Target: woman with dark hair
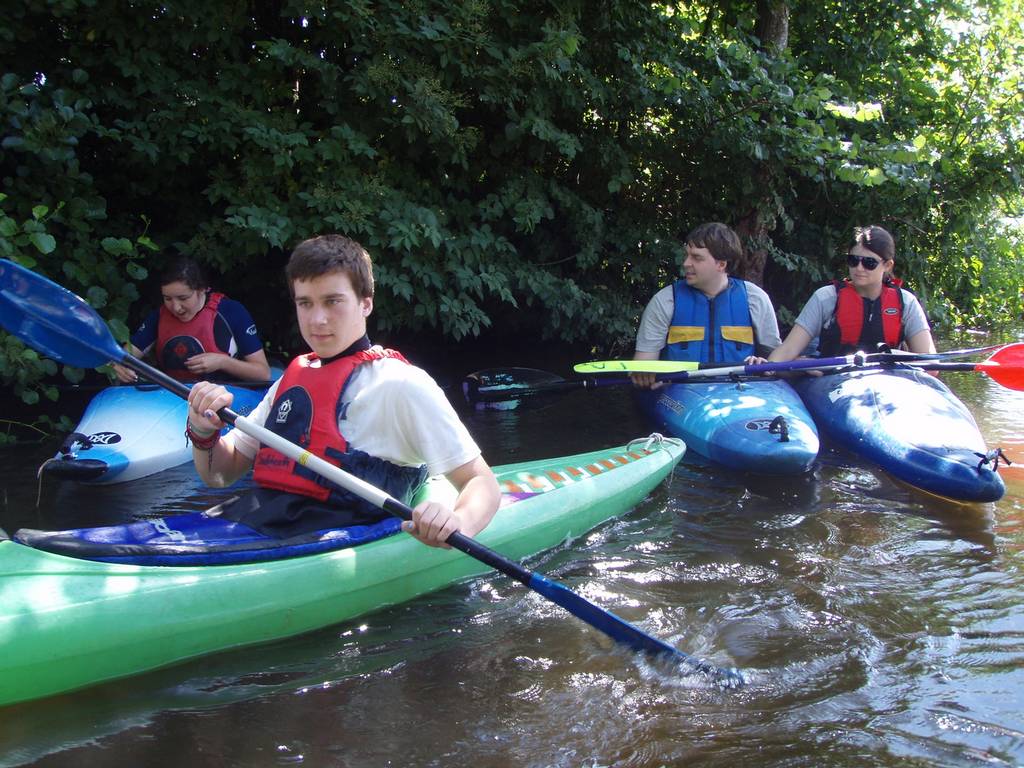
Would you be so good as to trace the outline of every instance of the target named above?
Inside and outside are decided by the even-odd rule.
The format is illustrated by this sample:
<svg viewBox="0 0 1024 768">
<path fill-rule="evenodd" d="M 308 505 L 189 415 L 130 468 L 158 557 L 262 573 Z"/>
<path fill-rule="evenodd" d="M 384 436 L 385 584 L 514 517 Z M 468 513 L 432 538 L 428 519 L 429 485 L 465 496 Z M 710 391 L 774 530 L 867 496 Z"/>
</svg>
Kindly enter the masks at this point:
<svg viewBox="0 0 1024 768">
<path fill-rule="evenodd" d="M 200 266 L 190 258 L 179 258 L 160 275 L 162 306 L 150 313 L 126 346 L 128 352 L 138 357 L 151 353 L 160 368 L 173 377 L 183 381 L 194 381 L 201 379 L 264 381 L 270 379 L 270 368 L 257 329 L 249 312 L 242 304 L 211 290 Z M 138 379 L 133 370 L 114 364 L 115 373 L 122 382 L 133 383 Z"/>
<path fill-rule="evenodd" d="M 893 276 L 895 246 L 891 234 L 879 226 L 872 225 L 855 229 L 854 241 L 847 254 L 848 278 L 818 289 L 804 307 L 787 337 L 766 359 L 773 362 L 789 361 L 803 354 L 814 339 L 818 338 L 818 355 L 824 357 L 847 355 L 859 350 L 875 352 L 882 343 L 893 349 L 904 347 L 915 353 L 932 353 L 936 351 L 926 316 L 918 299 Z"/>
</svg>

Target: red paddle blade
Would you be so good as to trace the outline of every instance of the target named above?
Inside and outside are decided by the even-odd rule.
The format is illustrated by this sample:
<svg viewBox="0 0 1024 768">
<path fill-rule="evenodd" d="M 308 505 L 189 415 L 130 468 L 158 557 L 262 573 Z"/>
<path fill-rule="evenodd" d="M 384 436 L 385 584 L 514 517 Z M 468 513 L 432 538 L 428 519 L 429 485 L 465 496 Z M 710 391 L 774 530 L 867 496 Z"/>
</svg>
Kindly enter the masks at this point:
<svg viewBox="0 0 1024 768">
<path fill-rule="evenodd" d="M 1011 365 L 998 362 L 991 360 L 976 365 L 975 370 L 983 372 L 995 381 L 1005 387 L 1024 392 L 1024 368 L 1021 364 Z"/>
<path fill-rule="evenodd" d="M 1008 367 L 1024 367 L 1024 343 L 1019 342 L 1009 344 L 1004 346 L 999 349 L 989 357 L 986 363 L 995 363 L 1001 366 Z"/>
</svg>

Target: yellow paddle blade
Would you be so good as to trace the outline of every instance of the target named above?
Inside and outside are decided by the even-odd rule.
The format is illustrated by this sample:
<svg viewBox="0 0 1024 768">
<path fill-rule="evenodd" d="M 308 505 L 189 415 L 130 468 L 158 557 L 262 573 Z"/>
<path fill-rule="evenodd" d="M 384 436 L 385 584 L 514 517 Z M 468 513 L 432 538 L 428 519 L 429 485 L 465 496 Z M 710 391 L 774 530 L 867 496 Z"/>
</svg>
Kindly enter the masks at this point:
<svg viewBox="0 0 1024 768">
<path fill-rule="evenodd" d="M 594 361 L 574 365 L 574 371 L 580 373 L 626 373 L 633 372 L 658 373 L 670 373 L 699 370 L 699 363 L 693 362 L 650 360 L 612 360 L 610 361 Z"/>
</svg>

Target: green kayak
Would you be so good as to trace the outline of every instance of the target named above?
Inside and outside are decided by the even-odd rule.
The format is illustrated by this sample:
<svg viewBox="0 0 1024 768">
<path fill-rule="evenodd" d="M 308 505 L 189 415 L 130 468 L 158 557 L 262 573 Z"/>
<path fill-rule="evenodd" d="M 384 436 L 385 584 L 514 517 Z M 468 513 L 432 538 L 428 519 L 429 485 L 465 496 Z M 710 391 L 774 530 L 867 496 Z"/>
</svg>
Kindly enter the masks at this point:
<svg viewBox="0 0 1024 768">
<path fill-rule="evenodd" d="M 155 546 L 140 543 L 108 545 L 118 531 L 146 526 L 174 546 L 163 562 L 192 562 L 196 551 L 211 555 L 179 522 L 195 517 L 214 524 L 216 515 L 178 515 L 126 526 L 55 533 L 20 532 L 0 545 L 0 705 L 33 699 L 139 673 L 215 652 L 296 635 L 411 599 L 488 571 L 487 566 L 455 550 L 430 549 L 400 531 L 363 543 L 325 536 L 277 558 L 241 539 L 230 549 L 237 562 L 218 565 L 139 565 Z M 578 455 L 495 467 L 503 494 L 502 507 L 478 541 L 510 558 L 521 559 L 570 540 L 639 504 L 673 469 L 686 449 L 681 443 L 651 437 L 620 447 Z M 454 499 L 454 489 L 442 478 L 431 478 L 420 497 Z M 143 559 L 125 563 L 125 553 Z"/>
</svg>

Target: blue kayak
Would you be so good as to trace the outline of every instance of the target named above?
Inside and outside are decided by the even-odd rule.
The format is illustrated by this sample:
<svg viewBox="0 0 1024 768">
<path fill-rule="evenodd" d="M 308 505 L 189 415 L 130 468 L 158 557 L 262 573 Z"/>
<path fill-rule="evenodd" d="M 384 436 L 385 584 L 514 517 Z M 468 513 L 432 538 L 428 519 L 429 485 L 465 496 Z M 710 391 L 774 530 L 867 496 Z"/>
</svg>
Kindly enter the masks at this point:
<svg viewBox="0 0 1024 768">
<path fill-rule="evenodd" d="M 797 475 L 808 471 L 817 457 L 819 440 L 815 424 L 799 397 L 787 382 L 775 380 L 749 380 L 738 382 L 700 382 L 673 384 L 640 394 L 646 411 L 668 434 L 682 439 L 690 451 L 731 469 L 762 474 Z"/>
<path fill-rule="evenodd" d="M 964 404 L 938 379 L 922 370 L 907 368 L 873 368 L 798 379 L 794 384 L 823 435 L 839 446 L 877 465 L 899 481 L 934 495 L 961 502 L 985 502 L 998 500 L 1006 490 L 1003 481 L 993 469 L 989 451 L 973 417 Z"/>
<path fill-rule="evenodd" d="M 131 386 L 115 386 L 102 390 L 91 400 L 80 422 L 55 456 L 43 465 L 42 472 L 52 477 L 96 484 L 107 484 L 131 481 L 192 461 L 192 452 L 184 435 L 187 412 L 187 403 L 171 392 L 151 383 Z M 250 413 L 258 404 L 267 390 L 267 382 L 243 386 L 228 386 L 234 394 L 233 410 L 242 415 Z"/>
</svg>

